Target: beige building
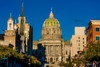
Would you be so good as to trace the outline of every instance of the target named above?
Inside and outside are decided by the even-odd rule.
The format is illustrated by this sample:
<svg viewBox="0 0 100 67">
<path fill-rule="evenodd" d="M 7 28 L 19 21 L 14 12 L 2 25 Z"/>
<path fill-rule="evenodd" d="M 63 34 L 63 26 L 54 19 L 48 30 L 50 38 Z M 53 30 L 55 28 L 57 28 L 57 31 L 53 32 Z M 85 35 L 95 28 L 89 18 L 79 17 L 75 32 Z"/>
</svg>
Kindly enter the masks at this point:
<svg viewBox="0 0 100 67">
<path fill-rule="evenodd" d="M 62 36 L 62 32 L 60 26 L 60 24 L 58 20 L 54 18 L 54 16 L 52 12 L 52 8 L 48 19 L 45 20 L 43 24 L 42 32 L 41 39 L 38 41 L 33 42 L 33 45 L 34 55 L 35 53 L 38 58 L 41 57 L 40 59 L 41 61 L 45 61 L 46 62 L 44 66 L 44 67 L 48 66 L 57 67 L 60 65 L 58 64 L 62 62 L 66 62 L 66 60 L 67 60 L 70 53 L 70 42 L 66 41 L 63 40 Z M 38 56 L 41 55 L 43 56 Z M 55 65 L 57 66 L 54 66 Z"/>
<path fill-rule="evenodd" d="M 5 30 L 5 34 L 3 35 L 1 35 L 0 44 L 3 45 L 12 47 L 13 49 L 17 49 L 19 52 L 28 54 L 32 55 L 32 44 L 33 40 L 32 42 L 33 38 L 32 40 L 33 36 L 32 38 L 33 33 L 31 32 L 33 32 L 32 29 L 32 24 L 31 26 L 27 23 L 26 22 L 26 17 L 24 17 L 23 12 L 23 4 L 22 6 L 22 11 L 21 16 L 18 17 L 18 23 L 15 23 L 14 25 L 14 21 L 12 17 L 10 15 L 10 17 L 7 22 L 7 30 Z"/>
<path fill-rule="evenodd" d="M 78 51 L 83 51 L 84 49 L 85 44 L 86 46 L 86 38 L 85 31 L 85 27 L 75 27 L 75 35 L 72 35 L 71 40 L 70 41 L 72 46 L 71 47 L 71 57 L 73 57 L 78 54 Z"/>
</svg>

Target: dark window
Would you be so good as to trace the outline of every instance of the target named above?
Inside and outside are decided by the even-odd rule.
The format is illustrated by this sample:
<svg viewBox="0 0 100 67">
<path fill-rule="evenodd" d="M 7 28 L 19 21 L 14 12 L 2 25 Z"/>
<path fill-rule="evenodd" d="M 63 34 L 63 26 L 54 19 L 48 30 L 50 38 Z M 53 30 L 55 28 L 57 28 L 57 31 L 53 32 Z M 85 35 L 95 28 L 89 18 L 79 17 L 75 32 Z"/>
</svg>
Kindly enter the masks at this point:
<svg viewBox="0 0 100 67">
<path fill-rule="evenodd" d="M 84 38 L 83 39 L 84 41 Z"/>
<path fill-rule="evenodd" d="M 66 50 L 66 54 L 67 56 L 67 52 Z"/>
<path fill-rule="evenodd" d="M 12 24 L 10 22 L 9 26 L 10 28 Z"/>
<path fill-rule="evenodd" d="M 80 37 L 77 38 L 80 39 Z"/>
<path fill-rule="evenodd" d="M 84 45 L 84 40 L 83 43 Z"/>
<path fill-rule="evenodd" d="M 56 58 L 56 61 L 58 61 L 58 58 Z"/>
<path fill-rule="evenodd" d="M 96 31 L 99 32 L 99 28 L 96 28 Z"/>
<path fill-rule="evenodd" d="M 96 40 L 99 40 L 99 36 L 96 36 Z"/>
<path fill-rule="evenodd" d="M 80 44 L 77 45 L 80 46 Z"/>
</svg>

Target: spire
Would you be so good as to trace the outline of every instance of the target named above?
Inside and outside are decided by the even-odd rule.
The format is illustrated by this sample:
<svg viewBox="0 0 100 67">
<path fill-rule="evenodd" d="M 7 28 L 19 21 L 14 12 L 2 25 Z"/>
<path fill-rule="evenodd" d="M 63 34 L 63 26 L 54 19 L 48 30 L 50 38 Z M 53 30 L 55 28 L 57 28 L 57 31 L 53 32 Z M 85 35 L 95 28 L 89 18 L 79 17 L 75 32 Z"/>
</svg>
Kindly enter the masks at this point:
<svg viewBox="0 0 100 67">
<path fill-rule="evenodd" d="M 12 13 L 10 13 L 10 19 L 12 17 Z"/>
<path fill-rule="evenodd" d="M 15 18 L 15 22 L 16 24 L 16 20 Z"/>
<path fill-rule="evenodd" d="M 54 16 L 52 12 L 52 8 L 51 7 L 51 11 L 49 17 L 50 18 L 54 18 Z"/>
<path fill-rule="evenodd" d="M 23 1 L 22 4 L 22 10 L 21 17 L 23 17 Z"/>
</svg>

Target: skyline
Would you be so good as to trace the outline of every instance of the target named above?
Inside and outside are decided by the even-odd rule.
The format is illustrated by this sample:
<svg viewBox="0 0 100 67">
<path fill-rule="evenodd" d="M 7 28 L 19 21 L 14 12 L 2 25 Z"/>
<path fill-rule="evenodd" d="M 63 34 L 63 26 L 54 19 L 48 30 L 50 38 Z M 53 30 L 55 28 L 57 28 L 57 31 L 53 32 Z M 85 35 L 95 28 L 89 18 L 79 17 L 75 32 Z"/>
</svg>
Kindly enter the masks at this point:
<svg viewBox="0 0 100 67">
<path fill-rule="evenodd" d="M 0 25 L 1 23 L 0 30 L 0 34 L 4 33 L 3 32 L 2 29 L 5 30 L 7 29 L 7 21 L 10 17 L 10 13 L 12 13 L 12 17 L 14 21 L 16 18 L 17 24 L 18 22 L 19 13 L 21 16 L 22 1 L 24 4 L 24 8 L 23 6 L 24 11 L 24 15 L 27 19 L 27 23 L 32 24 L 33 28 L 33 40 L 39 40 L 41 36 L 41 32 L 43 25 L 44 21 L 48 18 L 49 18 L 49 15 L 52 7 L 53 11 L 52 9 L 55 18 L 60 22 L 60 26 L 62 31 L 62 35 L 65 41 L 66 40 L 70 40 L 71 36 L 74 35 L 74 27 L 79 26 L 85 26 L 87 29 L 88 24 L 90 20 L 100 20 L 100 5 L 98 0 L 97 1 L 91 0 L 93 1 L 79 1 L 81 0 L 74 1 L 70 0 L 72 1 L 61 0 L 63 1 L 57 0 L 47 0 L 49 1 L 44 0 L 40 2 L 39 1 L 39 0 L 37 1 L 28 0 L 30 1 L 25 0 L 23 1 L 18 0 L 16 1 L 11 0 L 7 1 L 1 1 L 0 4 Z M 62 5 L 59 5 L 60 4 Z"/>
</svg>

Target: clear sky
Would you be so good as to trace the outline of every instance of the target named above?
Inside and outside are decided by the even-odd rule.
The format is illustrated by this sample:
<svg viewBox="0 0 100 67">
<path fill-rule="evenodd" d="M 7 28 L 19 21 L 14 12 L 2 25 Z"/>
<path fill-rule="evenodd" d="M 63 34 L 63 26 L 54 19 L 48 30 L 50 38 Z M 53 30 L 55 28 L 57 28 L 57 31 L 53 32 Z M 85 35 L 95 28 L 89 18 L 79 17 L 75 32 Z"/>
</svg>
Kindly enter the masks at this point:
<svg viewBox="0 0 100 67">
<path fill-rule="evenodd" d="M 100 0 L 0 0 L 0 34 L 2 34 L 5 32 L 1 31 L 2 29 L 5 30 L 7 29 L 7 20 L 9 19 L 10 15 L 10 13 L 12 13 L 12 17 L 15 21 L 15 18 L 18 24 L 18 18 L 19 14 L 21 14 L 22 1 L 24 4 L 24 15 L 27 19 L 27 23 L 32 24 L 33 26 L 33 40 L 39 40 L 41 36 L 41 32 L 43 24 L 43 23 L 49 16 L 49 14 L 51 10 L 51 8 L 53 9 L 53 13 L 55 18 L 60 22 L 60 24 L 62 31 L 62 35 L 65 41 L 66 40 L 70 40 L 71 36 L 74 35 L 74 27 L 77 26 L 85 26 L 87 29 L 88 24 L 90 20 L 100 20 Z"/>
</svg>

